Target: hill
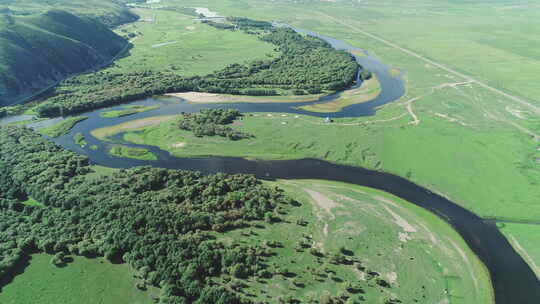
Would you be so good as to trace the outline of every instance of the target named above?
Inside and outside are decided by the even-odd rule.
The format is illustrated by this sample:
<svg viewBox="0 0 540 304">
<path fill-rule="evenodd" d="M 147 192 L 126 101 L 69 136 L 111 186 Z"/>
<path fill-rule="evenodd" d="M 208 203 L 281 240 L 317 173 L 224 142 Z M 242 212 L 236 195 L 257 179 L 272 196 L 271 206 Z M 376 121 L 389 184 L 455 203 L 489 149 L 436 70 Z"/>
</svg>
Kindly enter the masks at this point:
<svg viewBox="0 0 540 304">
<path fill-rule="evenodd" d="M 14 15 L 8 12 L 0 15 L 0 105 L 8 105 L 33 94 L 71 74 L 87 70 L 109 61 L 125 47 L 126 41 L 121 37 L 115 34 L 102 23 L 94 18 L 77 16 L 63 10 L 52 10 L 43 14 L 23 16 Z"/>
<path fill-rule="evenodd" d="M 56 0 L 52 1 L 30 0 L 0 0 L 0 11 L 9 12 L 15 15 L 35 15 L 53 9 L 61 9 L 74 14 L 96 18 L 101 22 L 111 27 L 134 21 L 139 18 L 127 9 L 124 4 L 126 2 L 136 2 L 138 1 L 110 0 Z"/>
</svg>

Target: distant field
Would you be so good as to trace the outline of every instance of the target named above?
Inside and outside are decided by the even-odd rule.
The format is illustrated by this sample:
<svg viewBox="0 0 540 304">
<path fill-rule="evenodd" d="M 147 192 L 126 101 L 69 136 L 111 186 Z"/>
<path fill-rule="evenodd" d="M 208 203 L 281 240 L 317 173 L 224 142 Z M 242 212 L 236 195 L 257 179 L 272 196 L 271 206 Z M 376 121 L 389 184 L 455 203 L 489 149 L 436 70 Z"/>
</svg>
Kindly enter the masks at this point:
<svg viewBox="0 0 540 304">
<path fill-rule="evenodd" d="M 147 292 L 139 291 L 135 288 L 136 281 L 133 277 L 133 273 L 128 265 L 115 265 L 103 259 L 89 259 L 75 256 L 73 262 L 62 268 L 58 268 L 50 263 L 52 256 L 44 254 L 33 255 L 29 265 L 22 274 L 15 277 L 12 283 L 1 287 L 0 300 L 1 304 L 20 304 L 24 303 L 41 304 L 66 304 L 70 303 L 89 304 L 103 303 L 132 304 L 148 304 L 153 303 L 152 296 L 156 294 L 156 289 L 153 288 Z"/>
<path fill-rule="evenodd" d="M 141 16 L 141 21 L 129 24 L 116 31 L 120 34 L 132 33 L 137 35 L 130 40 L 134 46 L 127 56 L 115 62 L 114 66 L 106 70 L 113 72 L 129 72 L 150 70 L 174 72 L 183 76 L 204 75 L 225 67 L 230 64 L 267 58 L 277 55 L 271 44 L 260 41 L 255 36 L 233 31 L 219 30 L 199 22 L 193 21 L 195 17 L 172 11 L 141 9 L 135 9 L 134 12 Z"/>
<path fill-rule="evenodd" d="M 313 180 L 269 182 L 284 189 L 288 194 L 301 202 L 302 206 L 291 208 L 282 218 L 285 223 L 275 224 L 261 223 L 265 229 L 243 229 L 225 234 L 225 239 L 237 240 L 241 239 L 248 244 L 261 244 L 264 240 L 282 242 L 283 248 L 276 249 L 279 254 L 268 259 L 268 265 L 279 265 L 289 272 L 290 276 L 276 276 L 263 282 L 249 282 L 249 293 L 254 293 L 256 300 L 274 300 L 288 294 L 306 304 L 308 299 L 320 300 L 327 294 L 336 295 L 344 293 L 344 281 L 367 281 L 369 286 L 364 289 L 365 294 L 353 293 L 351 299 L 365 298 L 365 303 L 382 303 L 394 297 L 405 303 L 447 303 L 492 303 L 492 298 L 489 277 L 482 265 L 453 229 L 434 215 L 388 194 L 370 189 L 346 184 Z M 295 250 L 301 241 L 312 244 L 327 256 L 338 253 L 342 247 L 349 255 L 360 259 L 365 270 L 359 270 L 353 265 L 335 265 L 312 255 L 308 249 Z M 378 277 L 390 283 L 391 288 L 381 288 L 375 283 Z M 370 279 L 369 270 L 376 270 L 381 276 Z M 306 226 L 298 225 L 298 221 L 307 221 Z"/>
</svg>

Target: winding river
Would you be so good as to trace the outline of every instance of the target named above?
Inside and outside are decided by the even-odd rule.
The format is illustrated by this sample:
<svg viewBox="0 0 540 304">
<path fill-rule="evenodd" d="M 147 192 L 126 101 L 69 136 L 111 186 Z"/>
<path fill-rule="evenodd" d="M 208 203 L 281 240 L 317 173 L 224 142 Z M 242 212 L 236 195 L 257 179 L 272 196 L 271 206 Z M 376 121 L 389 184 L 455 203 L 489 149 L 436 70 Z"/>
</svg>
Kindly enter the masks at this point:
<svg viewBox="0 0 540 304">
<path fill-rule="evenodd" d="M 329 115 L 303 111 L 295 107 L 309 103 L 266 104 L 262 103 L 252 104 L 247 103 L 233 104 L 191 104 L 172 98 L 149 98 L 132 104 L 148 105 L 161 104 L 161 108 L 122 118 L 100 118 L 100 112 L 122 108 L 119 106 L 84 114 L 88 119 L 76 125 L 68 135 L 53 139 L 57 143 L 66 148 L 88 156 L 93 163 L 114 168 L 127 168 L 144 165 L 174 169 L 198 170 L 204 173 L 213 173 L 217 172 L 253 174 L 261 179 L 320 179 L 344 182 L 383 190 L 433 212 L 451 224 L 459 233 L 489 270 L 497 304 L 540 304 L 540 282 L 533 272 L 523 259 L 512 247 L 493 222 L 487 221 L 443 197 L 411 182 L 404 178 L 387 173 L 349 166 L 339 165 L 314 159 L 276 161 L 248 160 L 240 158 L 211 157 L 207 158 L 177 158 L 156 147 L 122 143 L 134 147 L 144 147 L 158 156 L 158 161 L 146 161 L 112 157 L 108 155 L 109 144 L 100 141 L 90 135 L 90 131 L 96 128 L 114 125 L 132 120 L 153 116 L 197 111 L 203 108 L 236 108 L 243 112 L 280 112 L 311 115 L 323 117 Z M 404 94 L 404 84 L 400 77 L 395 77 L 390 74 L 390 67 L 380 62 L 377 58 L 368 54 L 355 58 L 363 67 L 375 73 L 381 82 L 382 93 L 371 101 L 346 107 L 341 112 L 332 114 L 331 117 L 353 117 L 373 115 L 377 107 L 396 100 Z M 317 36 L 329 42 L 337 49 L 363 51 L 339 40 L 296 29 L 309 34 Z M 73 143 L 73 135 L 80 132 L 85 135 L 88 145 L 84 149 Z M 323 102 L 337 97 L 338 93 L 310 103 Z M 94 144 L 99 148 L 95 151 L 88 148 Z M 39 122 L 34 127 L 51 122 Z M 115 141 L 121 141 L 121 135 L 115 137 Z"/>
</svg>

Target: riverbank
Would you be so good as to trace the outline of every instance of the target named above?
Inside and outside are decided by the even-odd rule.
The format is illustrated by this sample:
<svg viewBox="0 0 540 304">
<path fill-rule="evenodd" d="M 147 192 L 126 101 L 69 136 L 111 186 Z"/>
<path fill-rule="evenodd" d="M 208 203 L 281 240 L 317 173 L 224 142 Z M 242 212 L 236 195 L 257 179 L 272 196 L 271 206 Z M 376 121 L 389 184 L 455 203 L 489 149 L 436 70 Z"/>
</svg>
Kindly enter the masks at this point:
<svg viewBox="0 0 540 304">
<path fill-rule="evenodd" d="M 187 92 L 183 93 L 174 93 L 164 94 L 168 96 L 180 98 L 190 103 L 198 103 L 202 104 L 215 103 L 290 103 L 314 101 L 324 95 L 321 94 L 292 96 L 253 96 L 239 95 L 221 94 L 198 92 Z"/>
<path fill-rule="evenodd" d="M 381 85 L 376 75 L 372 75 L 370 79 L 363 81 L 360 87 L 344 91 L 340 93 L 338 98 L 329 102 L 322 102 L 299 107 L 299 108 L 310 112 L 325 113 L 333 113 L 340 112 L 344 108 L 356 104 L 367 102 L 375 99 L 381 94 L 382 90 Z"/>
</svg>

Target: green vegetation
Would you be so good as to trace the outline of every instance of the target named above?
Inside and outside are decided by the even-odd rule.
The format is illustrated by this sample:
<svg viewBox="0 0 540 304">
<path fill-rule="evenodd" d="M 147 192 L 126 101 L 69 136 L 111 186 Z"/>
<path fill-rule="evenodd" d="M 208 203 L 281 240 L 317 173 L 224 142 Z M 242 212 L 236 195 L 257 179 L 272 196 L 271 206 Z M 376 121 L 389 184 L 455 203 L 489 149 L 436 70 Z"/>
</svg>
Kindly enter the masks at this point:
<svg viewBox="0 0 540 304">
<path fill-rule="evenodd" d="M 62 136 L 68 134 L 73 127 L 78 123 L 88 118 L 89 117 L 83 116 L 77 116 L 75 117 L 71 117 L 64 119 L 57 123 L 53 125 L 40 129 L 39 132 L 45 135 L 52 137 L 57 137 Z"/>
<path fill-rule="evenodd" d="M 271 95 L 293 95 L 317 94 L 323 91 L 333 91 L 342 89 L 350 85 L 355 79 L 358 65 L 351 55 L 343 51 L 336 51 L 327 43 L 317 38 L 301 35 L 288 28 L 271 28 L 263 21 L 262 25 L 248 31 L 240 26 L 246 33 L 239 35 L 256 36 L 263 41 L 276 46 L 280 53 L 279 57 L 266 60 L 256 60 L 243 63 L 234 63 L 207 75 L 188 77 L 165 71 L 141 70 L 130 72 L 110 70 L 71 78 L 63 82 L 47 100 L 35 109 L 40 116 L 52 117 L 67 113 L 71 114 L 158 94 L 193 91 L 217 93 L 264 96 Z M 230 22 L 245 23 L 245 19 L 234 19 Z"/>
<path fill-rule="evenodd" d="M 87 158 L 62 149 L 28 129 L 14 127 L 0 128 L 0 179 L 4 181 L 0 185 L 0 277 L 9 274 L 31 253 L 42 252 L 55 255 L 60 260 L 62 253 L 89 257 L 102 256 L 115 263 L 126 262 L 137 272 L 139 290 L 154 286 L 161 287 L 160 302 L 195 303 L 206 303 L 249 304 L 253 302 L 223 285 L 212 283 L 225 277 L 252 278 L 264 267 L 263 258 L 271 253 L 269 249 L 235 243 L 227 244 L 214 239 L 211 234 L 248 226 L 254 221 L 261 220 L 278 206 L 293 204 L 293 200 L 283 195 L 280 190 L 267 188 L 252 176 L 219 174 L 207 176 L 187 171 L 176 171 L 143 167 L 130 170 L 116 170 L 112 173 L 93 174 Z M 31 196 L 46 206 L 41 208 L 26 206 L 19 201 Z"/>
<path fill-rule="evenodd" d="M 148 150 L 143 148 L 136 148 L 127 146 L 119 145 L 115 145 L 109 150 L 110 155 L 118 157 L 123 157 L 144 160 L 157 160 L 157 156 Z"/>
<path fill-rule="evenodd" d="M 84 304 L 107 303 L 130 304 L 153 304 L 152 297 L 160 294 L 153 288 L 148 291 L 135 290 L 137 279 L 134 278 L 135 272 L 127 265 L 116 265 L 100 258 L 89 259 L 77 256 L 67 257 L 68 260 L 73 259 L 64 267 L 56 267 L 50 263 L 51 255 L 43 254 L 36 254 L 31 256 L 28 266 L 24 269 L 24 273 L 15 277 L 12 283 L 2 287 L 0 301 L 5 304 L 31 303 L 38 304 L 63 303 L 79 303 Z"/>
<path fill-rule="evenodd" d="M 0 90 L 2 97 L 0 101 L 0 107 L 32 96 L 71 74 L 86 71 L 108 62 L 120 52 L 126 46 L 126 41 L 99 22 L 90 18 L 76 16 L 62 10 L 52 10 L 43 14 L 26 16 L 18 16 L 10 14 L 0 14 L 0 78 Z"/>
<path fill-rule="evenodd" d="M 81 15 L 97 19 L 101 22 L 109 26 L 114 26 L 137 20 L 137 16 L 126 9 L 122 4 L 128 1 L 120 0 L 57 0 L 53 1 L 25 0 L 9 0 L 0 3 L 0 13 L 18 15 L 33 15 L 40 14 L 46 11 L 54 9 L 60 9 L 68 11 L 74 14 Z"/>
<path fill-rule="evenodd" d="M 101 117 L 110 118 L 114 118 L 127 116 L 152 110 L 154 110 L 160 108 L 160 106 L 139 106 L 135 105 L 133 106 L 126 106 L 124 110 L 119 110 L 109 111 L 101 113 Z"/>
<path fill-rule="evenodd" d="M 83 148 L 86 147 L 87 143 L 85 139 L 85 136 L 81 133 L 76 133 L 74 136 L 74 142 L 78 145 Z"/>
<path fill-rule="evenodd" d="M 253 137 L 250 134 L 238 131 L 225 125 L 233 123 L 233 121 L 241 116 L 239 111 L 231 109 L 226 110 L 220 109 L 204 109 L 197 113 L 193 114 L 189 113 L 183 114 L 178 127 L 183 130 L 192 131 L 196 137 L 211 136 L 218 136 L 225 137 L 230 140 L 238 140 Z"/>
<path fill-rule="evenodd" d="M 535 272 L 540 280 L 540 245 L 538 241 L 538 235 L 540 235 L 540 223 L 521 224 L 519 223 L 505 223 L 498 223 L 499 226 L 502 227 L 501 231 L 503 232 L 517 252 L 522 255 L 525 261 L 530 265 L 531 269 Z"/>
<path fill-rule="evenodd" d="M 300 108 L 311 112 L 328 113 L 340 112 L 345 107 L 356 104 L 372 100 L 378 96 L 381 92 L 380 84 L 376 76 L 372 74 L 368 79 L 364 80 L 362 84 L 359 88 L 346 91 L 340 94 L 339 98 L 330 102 L 312 104 L 300 107 Z"/>
<path fill-rule="evenodd" d="M 268 184 L 284 189 L 286 194 L 298 200 L 301 206 L 281 206 L 274 215 L 281 220 L 271 224 L 260 222 L 264 229 L 244 228 L 217 236 L 227 241 L 240 240 L 246 244 L 257 244 L 275 247 L 276 254 L 267 260 L 274 275 L 262 281 L 248 283 L 247 292 L 256 295 L 256 301 L 269 301 L 274 304 L 292 297 L 302 303 L 322 303 L 321 298 L 345 295 L 361 303 L 386 303 L 393 297 L 405 303 L 453 303 L 492 303 L 492 297 L 489 277 L 484 267 L 452 228 L 434 215 L 400 199 L 376 190 L 346 184 L 313 180 L 283 181 Z M 383 288 L 378 283 L 384 284 L 381 280 L 387 282 L 392 288 Z M 360 282 L 358 291 L 354 292 L 355 282 Z M 428 277 L 430 284 L 422 288 Z M 363 302 L 357 300 L 364 297 Z"/>
<path fill-rule="evenodd" d="M 245 115 L 240 124 L 231 126 L 239 131 L 253 134 L 254 138 L 238 141 L 231 141 L 217 137 L 199 138 L 184 130 L 179 130 L 175 120 L 166 121 L 158 125 L 154 124 L 124 135 L 124 139 L 137 144 L 155 145 L 180 157 L 217 156 L 233 156 L 264 159 L 286 159 L 319 158 L 338 163 L 387 171 L 398 174 L 438 192 L 443 193 L 462 205 L 482 216 L 505 216 L 518 218 L 533 219 L 540 217 L 540 206 L 533 203 L 540 190 L 535 184 L 540 178 L 539 172 L 530 169 L 534 161 L 530 156 L 520 160 L 528 166 L 515 165 L 517 155 L 525 149 L 534 150 L 537 144 L 533 140 L 520 138 L 513 132 L 471 134 L 466 127 L 449 128 L 447 121 L 436 118 L 425 117 L 422 123 L 429 124 L 431 128 L 418 128 L 408 124 L 408 119 L 403 115 L 388 121 L 382 118 L 335 119 L 335 123 L 326 123 L 320 118 L 298 115 L 274 113 L 255 113 Z M 127 122 L 122 129 L 114 126 L 106 128 L 106 137 L 130 130 Z M 460 145 L 455 145 L 451 139 L 473 136 L 468 140 L 463 140 Z M 526 213 L 519 207 L 525 201 L 531 202 Z M 438 174 L 445 171 L 449 174 Z"/>
<path fill-rule="evenodd" d="M 123 74 L 136 73 L 144 71 L 161 72 L 188 77 L 206 75 L 234 63 L 248 62 L 278 57 L 279 53 L 275 51 L 273 45 L 262 41 L 253 35 L 247 35 L 239 31 L 223 31 L 198 22 L 193 21 L 193 17 L 174 10 L 140 9 L 133 9 L 133 12 L 142 17 L 138 22 L 127 24 L 116 30 L 119 35 L 128 36 L 136 36 L 129 41 L 133 44 L 128 56 L 121 58 L 105 70 L 113 74 Z M 147 22 L 154 19 L 158 22 Z"/>
<path fill-rule="evenodd" d="M 107 286 L 106 292 L 99 293 L 105 302 L 121 295 L 132 301 L 144 301 L 150 294 L 137 291 L 160 286 L 160 303 L 216 303 L 231 304 L 278 303 L 279 297 L 290 302 L 320 303 L 330 299 L 337 304 L 353 303 L 364 300 L 385 303 L 395 303 L 426 299 L 439 302 L 458 298 L 467 303 L 488 303 L 491 299 L 489 280 L 483 267 L 450 226 L 432 214 L 392 196 L 373 190 L 342 184 L 317 181 L 285 181 L 261 183 L 252 176 L 219 174 L 203 176 L 196 172 L 167 170 L 144 167 L 122 170 L 90 166 L 86 158 L 58 147 L 28 129 L 8 127 L 0 129 L 0 178 L 4 181 L 0 185 L 0 274 L 10 276 L 32 255 L 28 272 L 16 277 L 0 296 L 2 302 L 23 297 L 36 298 L 38 294 L 30 292 L 47 282 L 47 290 L 39 299 L 76 299 L 90 295 Z M 38 207 L 20 202 L 30 197 L 42 203 Z M 86 259 L 82 257 L 105 257 L 105 259 Z M 69 255 L 76 259 L 69 264 Z M 67 266 L 59 269 L 52 265 Z"/>
</svg>

